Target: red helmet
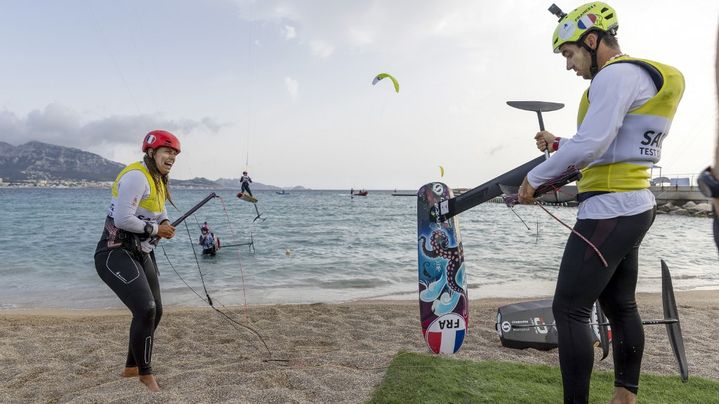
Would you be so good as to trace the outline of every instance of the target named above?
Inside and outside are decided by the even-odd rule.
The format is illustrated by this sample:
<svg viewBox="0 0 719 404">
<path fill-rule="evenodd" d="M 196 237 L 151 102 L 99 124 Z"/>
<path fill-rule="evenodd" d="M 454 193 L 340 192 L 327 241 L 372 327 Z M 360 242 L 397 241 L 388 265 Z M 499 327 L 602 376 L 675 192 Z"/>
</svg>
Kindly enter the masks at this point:
<svg viewBox="0 0 719 404">
<path fill-rule="evenodd" d="M 160 147 L 168 147 L 173 149 L 180 153 L 181 149 L 180 143 L 176 136 L 169 132 L 164 130 L 153 130 L 146 135 L 143 141 L 142 150 L 144 152 L 146 152 L 148 148 L 157 149 Z"/>
</svg>

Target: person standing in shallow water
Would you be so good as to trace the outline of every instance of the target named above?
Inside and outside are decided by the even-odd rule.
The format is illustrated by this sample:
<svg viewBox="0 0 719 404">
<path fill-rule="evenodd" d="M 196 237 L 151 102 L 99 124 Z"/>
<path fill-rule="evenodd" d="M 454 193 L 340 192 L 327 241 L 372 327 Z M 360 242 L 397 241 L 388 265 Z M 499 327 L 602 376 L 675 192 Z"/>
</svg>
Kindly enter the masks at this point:
<svg viewBox="0 0 719 404">
<path fill-rule="evenodd" d="M 122 373 L 122 377 L 137 377 L 151 391 L 155 392 L 160 390 L 151 368 L 154 334 L 162 315 L 162 307 L 159 282 L 159 273 L 155 259 L 153 238 L 173 238 L 176 230 L 170 223 L 165 205 L 166 200 L 172 202 L 168 185 L 168 175 L 181 149 L 179 140 L 171 133 L 163 130 L 156 130 L 148 133 L 142 142 L 143 160 L 129 165 L 119 173 L 112 187 L 112 197 L 101 238 L 97 245 L 94 258 L 96 270 L 99 276 L 131 311 L 132 319 L 130 326 L 129 345 L 125 367 Z"/>
<path fill-rule="evenodd" d="M 616 38 L 618 23 L 616 11 L 605 3 L 593 2 L 579 7 L 567 15 L 553 5 L 549 10 L 560 18 L 554 33 L 552 45 L 555 53 L 560 53 L 566 59 L 566 69 L 591 82 L 580 103 L 577 132 L 569 138 L 561 139 L 544 130 L 535 135 L 537 148 L 553 150 L 555 155 L 531 170 L 520 187 L 519 200 L 523 203 L 534 203 L 533 193 L 538 186 L 555 178 L 570 167 L 582 169 L 582 178 L 577 182 L 579 207 L 574 230 L 588 239 L 601 251 L 607 266 L 588 244 L 574 233 L 570 234 L 561 261 L 553 303 L 553 312 L 556 322 L 565 403 L 588 403 L 590 380 L 594 359 L 591 330 L 588 326 L 592 305 L 597 299 L 610 322 L 615 373 L 613 403 L 636 403 L 644 344 L 644 334 L 635 296 L 638 273 L 638 250 L 644 236 L 654 221 L 656 210 L 654 195 L 649 190 L 650 167 L 659 161 L 662 145 L 684 91 L 684 78 L 676 68 L 649 60 L 634 58 L 622 53 Z"/>
<path fill-rule="evenodd" d="M 204 255 L 215 256 L 219 245 L 219 240 L 217 240 L 214 234 L 210 230 L 207 222 L 203 222 L 205 223 L 201 227 L 201 234 L 199 238 L 198 244 L 202 247 L 202 254 Z"/>
</svg>

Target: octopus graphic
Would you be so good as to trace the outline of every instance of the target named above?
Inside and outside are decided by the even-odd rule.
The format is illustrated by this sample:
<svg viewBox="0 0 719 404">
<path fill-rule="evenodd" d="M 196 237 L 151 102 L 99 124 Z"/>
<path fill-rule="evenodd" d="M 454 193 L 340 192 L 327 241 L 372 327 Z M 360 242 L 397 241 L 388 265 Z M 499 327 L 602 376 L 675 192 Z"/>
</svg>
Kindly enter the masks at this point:
<svg viewBox="0 0 719 404">
<path fill-rule="evenodd" d="M 442 272 L 440 278 L 425 286 L 427 288 L 420 293 L 421 300 L 427 302 L 433 302 L 433 310 L 436 315 L 440 315 L 452 311 L 464 293 L 463 282 L 464 284 L 463 263 L 463 251 L 461 243 L 455 247 L 449 247 L 449 238 L 445 231 L 441 230 L 434 230 L 431 235 L 429 242 L 432 249 L 427 249 L 427 240 L 425 236 L 420 236 L 419 240 L 424 255 L 429 258 L 443 258 L 447 260 L 445 271 Z"/>
</svg>

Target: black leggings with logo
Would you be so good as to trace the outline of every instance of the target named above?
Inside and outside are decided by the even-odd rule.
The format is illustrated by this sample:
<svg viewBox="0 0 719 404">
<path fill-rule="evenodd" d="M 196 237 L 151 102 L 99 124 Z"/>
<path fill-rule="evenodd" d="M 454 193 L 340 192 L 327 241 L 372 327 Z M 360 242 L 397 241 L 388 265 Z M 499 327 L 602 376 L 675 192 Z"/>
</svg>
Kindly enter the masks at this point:
<svg viewBox="0 0 719 404">
<path fill-rule="evenodd" d="M 613 355 L 615 374 L 615 386 L 625 388 L 637 394 L 639 377 L 644 345 L 644 333 L 635 298 L 635 293 L 638 274 L 638 250 L 644 236 L 653 223 L 656 212 L 655 208 L 639 214 L 599 220 L 589 219 L 578 220 L 573 228 L 592 242 L 601 252 L 609 265 L 605 267 L 596 253 L 588 244 L 573 233 L 569 236 L 561 263 L 553 304 L 553 312 L 557 325 L 560 361 L 565 403 L 588 403 L 589 385 L 594 359 L 593 337 L 589 326 L 592 304 L 598 300 L 611 325 Z"/>
<path fill-rule="evenodd" d="M 95 264 L 98 275 L 109 286 L 132 313 L 132 319 L 130 328 L 129 347 L 127 356 L 126 367 L 138 367 L 140 375 L 152 374 L 151 364 L 152 348 L 154 332 L 160 321 L 162 314 L 162 307 L 157 267 L 154 254 L 134 254 L 123 248 L 118 248 L 107 251 L 99 252 L 95 255 Z"/>
</svg>

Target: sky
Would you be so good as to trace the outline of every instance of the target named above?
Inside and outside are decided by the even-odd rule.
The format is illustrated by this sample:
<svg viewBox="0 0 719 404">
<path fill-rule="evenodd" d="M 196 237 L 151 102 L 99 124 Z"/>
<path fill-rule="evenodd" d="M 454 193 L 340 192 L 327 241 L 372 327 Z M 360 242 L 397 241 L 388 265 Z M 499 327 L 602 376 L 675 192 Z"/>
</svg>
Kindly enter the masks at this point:
<svg viewBox="0 0 719 404">
<path fill-rule="evenodd" d="M 551 1 L 300 0 L 188 0 L 140 1 L 3 1 L 0 16 L 0 140 L 15 146 L 33 140 L 83 149 L 124 164 L 139 160 L 142 137 L 151 129 L 168 129 L 180 137 L 183 149 L 172 171 L 171 178 L 237 178 L 247 169 L 254 181 L 285 187 L 300 185 L 315 189 L 416 189 L 426 182 L 441 180 L 453 187 L 474 187 L 539 155 L 533 137 L 538 129 L 536 114 L 507 107 L 507 100 L 538 100 L 565 103 L 564 109 L 543 114 L 546 129 L 563 138 L 574 134 L 580 95 L 590 83 L 565 70 L 564 58 L 552 52 L 551 37 L 558 20 L 547 11 Z M 684 73 L 687 88 L 662 151 L 662 175 L 693 176 L 712 162 L 717 131 L 717 99 L 714 81 L 715 42 L 719 12 L 718 1 L 619 0 L 608 3 L 616 9 L 619 21 L 618 39 L 624 53 L 673 65 Z M 397 94 L 387 80 L 371 85 L 374 75 L 389 72 L 401 83 Z M 557 4 L 567 13 L 583 3 L 564 1 Z M 440 164 L 446 172 L 440 179 Z"/>
</svg>

